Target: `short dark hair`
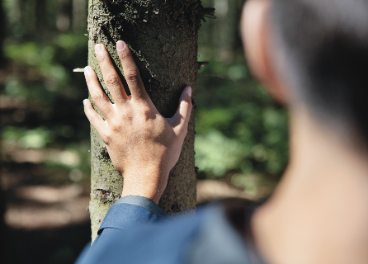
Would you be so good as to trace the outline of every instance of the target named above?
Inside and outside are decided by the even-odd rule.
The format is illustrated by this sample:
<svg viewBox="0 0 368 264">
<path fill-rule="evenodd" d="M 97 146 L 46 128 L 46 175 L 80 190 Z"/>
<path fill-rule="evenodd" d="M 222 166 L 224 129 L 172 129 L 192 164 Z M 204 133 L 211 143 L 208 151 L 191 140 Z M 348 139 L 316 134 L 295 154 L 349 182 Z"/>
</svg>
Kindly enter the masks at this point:
<svg viewBox="0 0 368 264">
<path fill-rule="evenodd" d="M 314 116 L 320 118 L 323 122 L 327 121 L 342 128 L 346 127 L 351 131 L 358 132 L 368 145 L 368 101 L 366 97 L 368 89 L 368 0 L 272 0 L 270 15 L 273 38 L 276 48 L 280 55 L 276 55 L 276 63 L 281 60 L 280 72 L 294 93 L 298 103 L 305 104 Z"/>
</svg>

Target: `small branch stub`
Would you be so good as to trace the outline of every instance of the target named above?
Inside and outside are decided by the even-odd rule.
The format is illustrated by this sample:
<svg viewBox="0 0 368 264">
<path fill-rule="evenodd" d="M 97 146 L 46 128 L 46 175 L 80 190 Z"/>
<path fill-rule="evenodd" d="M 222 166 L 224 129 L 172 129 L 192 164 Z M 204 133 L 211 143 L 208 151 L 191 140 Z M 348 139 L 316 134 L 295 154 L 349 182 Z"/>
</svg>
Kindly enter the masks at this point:
<svg viewBox="0 0 368 264">
<path fill-rule="evenodd" d="M 206 62 L 197 62 L 198 64 L 198 70 L 209 65 L 209 62 L 205 61 Z"/>
</svg>

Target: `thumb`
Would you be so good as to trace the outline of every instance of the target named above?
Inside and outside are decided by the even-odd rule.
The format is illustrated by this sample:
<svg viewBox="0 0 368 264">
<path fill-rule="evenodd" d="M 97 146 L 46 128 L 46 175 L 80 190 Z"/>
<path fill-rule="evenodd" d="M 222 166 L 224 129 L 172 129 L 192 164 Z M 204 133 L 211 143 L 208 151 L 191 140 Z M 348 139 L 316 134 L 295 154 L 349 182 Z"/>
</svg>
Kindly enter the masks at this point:
<svg viewBox="0 0 368 264">
<path fill-rule="evenodd" d="M 173 128 L 175 133 L 178 135 L 185 131 L 185 135 L 187 133 L 186 132 L 191 113 L 192 107 L 191 94 L 192 96 L 192 88 L 188 86 L 183 91 L 181 95 L 179 100 L 179 104 L 177 112 L 175 114 L 169 121 Z"/>
</svg>

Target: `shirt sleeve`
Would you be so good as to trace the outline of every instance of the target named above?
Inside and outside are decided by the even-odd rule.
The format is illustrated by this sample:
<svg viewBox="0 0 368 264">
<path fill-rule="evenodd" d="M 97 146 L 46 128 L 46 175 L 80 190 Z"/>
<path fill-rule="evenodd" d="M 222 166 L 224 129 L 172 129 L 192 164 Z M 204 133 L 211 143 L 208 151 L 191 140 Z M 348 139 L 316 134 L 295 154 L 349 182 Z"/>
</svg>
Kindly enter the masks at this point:
<svg viewBox="0 0 368 264">
<path fill-rule="evenodd" d="M 77 264 L 123 263 L 136 264 L 235 264 L 264 263 L 252 258 L 247 244 L 242 235 L 235 230 L 228 220 L 223 205 L 217 204 L 209 205 L 191 212 L 170 219 L 164 215 L 160 216 L 160 209 L 151 201 L 145 199 L 130 197 L 117 202 L 109 210 L 100 228 L 98 237 L 86 252 L 85 256 L 79 258 Z M 244 208 L 240 208 L 237 213 L 242 214 Z M 123 211 L 123 215 L 119 212 L 119 208 Z"/>
<path fill-rule="evenodd" d="M 93 248 L 104 246 L 102 241 L 109 240 L 108 236 L 112 235 L 114 230 L 127 230 L 133 227 L 149 223 L 159 222 L 164 219 L 169 218 L 169 216 L 157 205 L 150 199 L 142 196 L 125 196 L 118 200 L 113 205 L 108 211 L 98 231 L 98 235 L 96 239 L 93 243 Z M 76 264 L 88 263 L 90 246 L 88 244 L 80 255 L 75 263 Z M 110 230 L 113 232 L 104 232 L 104 230 Z M 103 235 L 104 239 L 100 239 Z"/>
<path fill-rule="evenodd" d="M 150 199 L 142 196 L 125 196 L 118 200 L 114 204 L 108 211 L 98 231 L 98 236 L 102 233 L 104 229 L 108 228 L 125 229 L 129 227 L 151 222 L 157 222 L 164 219 L 169 216 L 157 205 Z"/>
</svg>

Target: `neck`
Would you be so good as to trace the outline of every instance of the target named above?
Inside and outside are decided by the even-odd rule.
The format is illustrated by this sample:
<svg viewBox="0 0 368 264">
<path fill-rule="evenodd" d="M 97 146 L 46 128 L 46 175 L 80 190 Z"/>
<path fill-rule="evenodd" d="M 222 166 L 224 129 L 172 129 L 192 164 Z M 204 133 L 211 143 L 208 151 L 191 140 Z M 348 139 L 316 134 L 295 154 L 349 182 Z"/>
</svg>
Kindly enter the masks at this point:
<svg viewBox="0 0 368 264">
<path fill-rule="evenodd" d="M 322 264 L 341 264 L 345 263 L 368 264 L 368 169 L 367 156 L 364 151 L 355 149 L 345 142 L 328 128 L 311 120 L 309 114 L 302 110 L 295 110 L 291 116 L 291 156 L 290 163 L 281 182 L 268 202 L 257 211 L 253 219 L 253 229 L 257 247 L 268 262 L 274 264 L 302 264 L 307 263 Z"/>
</svg>

